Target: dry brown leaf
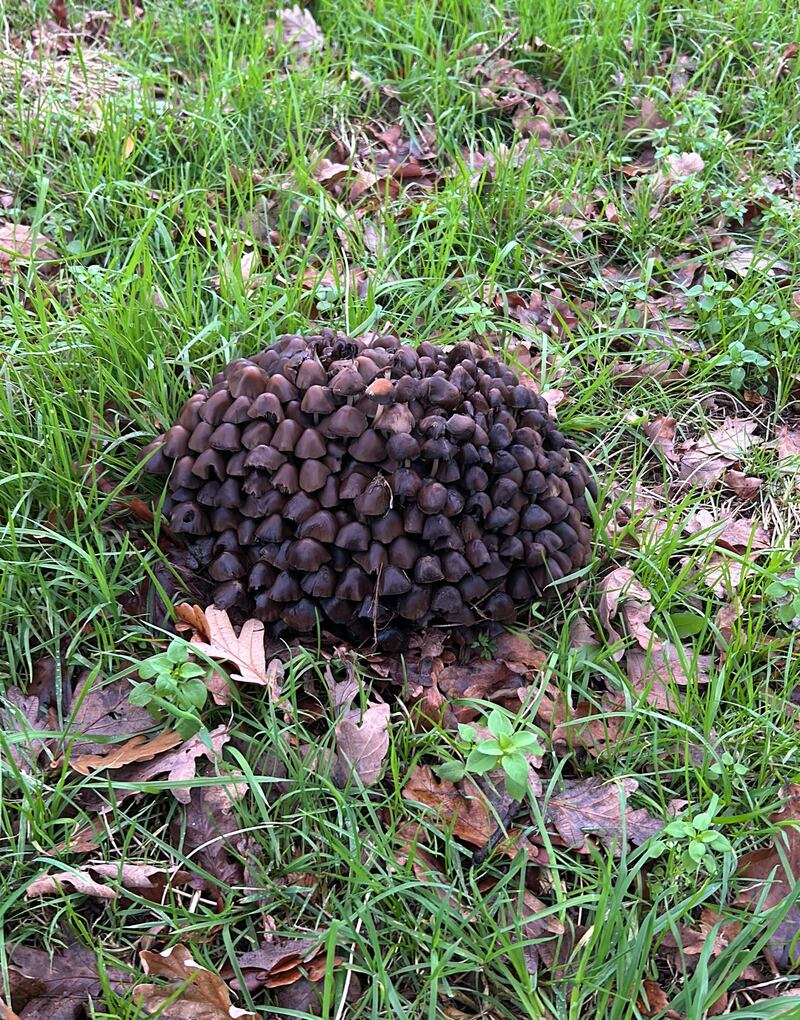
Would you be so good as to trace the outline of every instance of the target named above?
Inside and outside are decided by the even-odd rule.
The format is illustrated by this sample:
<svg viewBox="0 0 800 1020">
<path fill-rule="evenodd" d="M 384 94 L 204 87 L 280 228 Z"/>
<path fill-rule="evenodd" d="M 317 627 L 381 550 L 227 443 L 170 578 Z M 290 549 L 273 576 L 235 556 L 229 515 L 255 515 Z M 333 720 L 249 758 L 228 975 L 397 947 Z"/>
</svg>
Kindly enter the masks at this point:
<svg viewBox="0 0 800 1020">
<path fill-rule="evenodd" d="M 403 791 L 403 796 L 407 799 L 433 808 L 440 820 L 441 827 L 451 831 L 458 837 L 478 847 L 487 846 L 497 824 L 488 801 L 480 789 L 472 781 L 464 780 L 457 784 L 437 779 L 428 765 L 420 765 L 413 770 Z"/>
<path fill-rule="evenodd" d="M 320 963 L 324 974 L 326 952 L 319 949 L 319 940 L 300 939 L 294 940 L 280 940 L 265 942 L 259 949 L 239 954 L 237 960 L 243 979 L 244 986 L 252 993 L 262 988 L 276 988 L 291 984 L 301 979 L 304 971 L 308 974 L 312 971 L 319 976 Z M 241 991 L 241 985 L 232 967 L 227 964 L 222 973 L 234 991 Z"/>
<path fill-rule="evenodd" d="M 622 640 L 622 635 L 610 622 L 616 618 L 618 613 L 625 624 L 625 628 L 642 648 L 657 650 L 661 648 L 661 642 L 655 635 L 648 624 L 654 610 L 650 594 L 636 579 L 633 571 L 625 567 L 617 567 L 601 581 L 599 588 L 601 595 L 598 607 L 598 615 L 610 642 L 616 644 Z M 625 652 L 621 647 L 615 653 L 615 657 L 618 661 Z"/>
<path fill-rule="evenodd" d="M 685 178 L 694 174 L 702 173 L 705 165 L 703 160 L 699 154 L 692 152 L 682 152 L 682 153 L 670 155 L 667 160 L 670 174 L 674 177 L 679 178 Z"/>
<path fill-rule="evenodd" d="M 182 738 L 175 731 L 166 730 L 149 741 L 145 735 L 138 735 L 120 745 L 112 745 L 107 755 L 82 755 L 70 758 L 70 768 L 83 775 L 88 775 L 100 769 L 118 769 L 135 762 L 148 761 L 160 754 L 182 743 Z"/>
<path fill-rule="evenodd" d="M 24 738 L 20 742 L 9 739 L 9 752 L 17 767 L 24 773 L 28 773 L 34 768 L 45 743 L 43 738 L 33 736 L 33 732 L 48 729 L 47 719 L 40 719 L 41 705 L 39 698 L 35 696 L 26 696 L 18 688 L 12 687 L 6 691 L 4 696 L 5 706 L 0 706 L 0 727 L 8 739 L 18 733 Z"/>
<path fill-rule="evenodd" d="M 680 459 L 674 448 L 674 443 L 676 432 L 676 419 L 658 414 L 653 421 L 644 425 L 644 431 L 656 449 L 660 450 L 667 460 L 676 462 Z"/>
<path fill-rule="evenodd" d="M 77 685 L 70 707 L 70 719 L 66 726 L 64 737 L 65 746 L 69 747 L 71 756 L 78 757 L 85 754 L 103 755 L 112 752 L 120 738 L 127 739 L 135 735 L 148 732 L 154 725 L 153 718 L 145 707 L 131 705 L 129 699 L 131 687 L 127 679 L 120 679 L 105 685 L 98 677 L 93 680 L 88 672 Z"/>
<path fill-rule="evenodd" d="M 183 816 L 176 816 L 171 825 L 171 834 L 177 846 L 179 840 L 185 855 L 225 886 L 236 886 L 242 884 L 244 876 L 243 864 L 232 851 L 238 851 L 241 839 L 237 839 L 240 823 L 235 812 L 235 804 L 244 798 L 248 790 L 247 784 L 232 781 L 224 785 L 202 786 L 193 788 Z M 208 883 L 201 875 L 191 884 L 205 887 Z"/>
<path fill-rule="evenodd" d="M 56 253 L 48 237 L 34 233 L 31 227 L 0 220 L 0 276 L 11 277 L 20 263 L 39 262 L 40 272 L 51 272 L 55 269 Z"/>
<path fill-rule="evenodd" d="M 745 501 L 749 501 L 755 498 L 762 484 L 762 479 L 754 476 L 748 476 L 742 472 L 735 470 L 729 470 L 725 476 L 725 484 L 741 499 Z"/>
<path fill-rule="evenodd" d="M 741 246 L 728 253 L 723 262 L 723 267 L 743 278 L 747 277 L 752 268 L 771 277 L 791 273 L 791 267 L 786 261 L 775 256 L 757 253 L 755 248 L 748 246 Z"/>
<path fill-rule="evenodd" d="M 25 897 L 60 895 L 65 888 L 86 895 L 105 900 L 114 900 L 119 894 L 118 890 L 98 879 L 118 882 L 122 889 L 134 892 L 143 897 L 155 901 L 160 900 L 168 882 L 184 882 L 189 874 L 173 869 L 167 870 L 155 866 L 126 863 L 118 864 L 95 863 L 86 865 L 79 870 L 44 875 L 30 883 L 25 891 Z"/>
<path fill-rule="evenodd" d="M 309 9 L 296 5 L 277 11 L 277 18 L 280 24 L 282 41 L 296 53 L 302 62 L 310 62 L 311 54 L 323 51 L 326 45 L 325 38 Z"/>
<path fill-rule="evenodd" d="M 507 910 L 508 923 L 512 930 L 519 923 L 523 942 L 523 952 L 528 973 L 535 974 L 542 963 L 546 966 L 551 965 L 558 952 L 558 945 L 565 933 L 565 926 L 555 913 L 548 909 L 547 905 L 527 889 L 523 891 L 523 916 L 520 923 L 514 915 L 517 911 Z"/>
<path fill-rule="evenodd" d="M 11 950 L 8 967 L 12 1007 L 21 1014 L 24 1020 L 71 1020 L 88 1014 L 90 1000 L 96 1006 L 103 1001 L 103 986 L 100 980 L 95 954 L 82 946 L 72 945 L 52 956 L 44 951 L 19 945 Z M 106 964 L 104 971 L 110 987 L 120 995 L 130 983 L 130 976 L 120 969 Z"/>
<path fill-rule="evenodd" d="M 380 776 L 389 745 L 388 727 L 390 712 L 390 707 L 386 704 L 374 704 L 367 707 L 363 715 L 357 710 L 350 710 L 335 726 L 338 756 L 337 771 L 340 777 L 344 782 L 351 771 L 355 772 L 366 786 L 374 784 Z"/>
<path fill-rule="evenodd" d="M 668 122 L 661 116 L 652 100 L 644 97 L 639 104 L 639 112 L 633 115 L 625 116 L 623 120 L 623 129 L 626 134 L 635 133 L 644 137 L 651 136 L 655 131 L 668 127 Z"/>
<path fill-rule="evenodd" d="M 221 977 L 198 964 L 183 945 L 177 945 L 160 954 L 147 951 L 141 952 L 140 959 L 146 975 L 163 978 L 166 983 L 139 985 L 133 992 L 134 1001 L 148 1014 L 158 1013 L 173 1020 L 260 1020 L 256 1014 L 232 1005 L 229 991 Z"/>
<path fill-rule="evenodd" d="M 663 828 L 664 822 L 649 815 L 645 809 L 631 810 L 627 808 L 627 799 L 638 787 L 638 782 L 631 778 L 615 779 L 605 782 L 595 776 L 581 781 L 565 781 L 563 789 L 545 804 L 546 817 L 554 826 L 566 846 L 586 852 L 586 835 L 595 835 L 608 845 L 619 841 L 623 836 L 635 845 L 641 845 Z"/>
<path fill-rule="evenodd" d="M 174 797 L 182 803 L 189 804 L 192 790 L 175 784 L 195 778 L 198 759 L 204 757 L 213 762 L 220 757 L 222 748 L 230 739 L 226 726 L 222 725 L 210 732 L 212 748 L 208 748 L 197 735 L 178 747 L 163 754 L 149 763 L 134 763 L 118 776 L 121 781 L 136 784 L 145 783 L 157 777 L 172 784 L 170 791 Z"/>
<path fill-rule="evenodd" d="M 196 635 L 203 641 L 209 642 L 211 637 L 209 626 L 204 612 L 198 604 L 181 603 L 174 607 L 178 622 L 176 628 L 179 632 L 192 631 L 192 636 Z"/>
<path fill-rule="evenodd" d="M 637 1002 L 637 1007 L 644 1016 L 651 1017 L 663 1016 L 673 1020 L 680 1020 L 681 1015 L 668 1008 L 669 1001 L 668 997 L 661 987 L 658 981 L 645 978 L 642 982 L 642 991 L 639 995 Z"/>
<path fill-rule="evenodd" d="M 780 811 L 770 816 L 770 821 L 779 827 L 769 847 L 747 853 L 740 860 L 738 875 L 748 883 L 738 897 L 737 904 L 755 909 L 768 910 L 784 902 L 800 879 L 800 784 L 789 784 L 784 791 L 785 804 Z M 798 958 L 797 939 L 800 932 L 800 904 L 796 900 L 769 940 L 769 948 L 779 967 L 784 968 L 794 965 Z"/>
<path fill-rule="evenodd" d="M 271 682 L 267 672 L 266 655 L 264 637 L 265 631 L 264 624 L 260 621 L 253 619 L 246 621 L 237 636 L 227 612 L 210 607 L 204 613 L 210 636 L 207 642 L 193 638 L 191 643 L 198 650 L 212 658 L 228 662 L 236 666 L 239 672 L 230 674 L 234 680 L 269 687 Z"/>
</svg>

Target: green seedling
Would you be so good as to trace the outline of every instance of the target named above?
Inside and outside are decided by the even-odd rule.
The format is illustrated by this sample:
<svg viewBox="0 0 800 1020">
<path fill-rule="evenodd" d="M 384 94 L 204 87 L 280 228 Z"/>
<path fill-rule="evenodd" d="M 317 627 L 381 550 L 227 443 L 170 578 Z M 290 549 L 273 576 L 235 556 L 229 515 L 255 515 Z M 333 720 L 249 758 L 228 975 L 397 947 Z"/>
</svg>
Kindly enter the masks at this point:
<svg viewBox="0 0 800 1020">
<path fill-rule="evenodd" d="M 650 847 L 650 856 L 657 857 L 670 850 L 677 852 L 686 871 L 696 873 L 703 871 L 709 874 L 715 874 L 719 869 L 723 855 L 733 853 L 731 844 L 723 834 L 713 827 L 713 820 L 719 804 L 719 797 L 715 794 L 712 798 L 707 809 L 691 817 L 686 816 L 674 819 L 665 826 L 659 839 L 653 841 Z"/>
<path fill-rule="evenodd" d="M 190 648 L 186 642 L 176 638 L 170 644 L 166 651 L 142 661 L 138 668 L 139 679 L 153 683 L 137 683 L 129 697 L 130 704 L 146 707 L 158 721 L 174 721 L 175 731 L 185 740 L 199 733 L 205 744 L 211 740 L 199 714 L 207 700 L 208 690 L 202 678 L 207 674 L 207 668 L 189 660 Z"/>
<path fill-rule="evenodd" d="M 454 760 L 444 763 L 436 771 L 441 778 L 451 781 L 458 781 L 467 774 L 480 775 L 491 771 L 502 770 L 504 774 L 504 784 L 507 791 L 515 800 L 522 800 L 527 796 L 529 780 L 527 755 L 543 755 L 545 749 L 540 740 L 541 733 L 529 727 L 515 729 L 508 713 L 496 708 L 489 713 L 486 723 L 491 737 L 481 739 L 476 728 L 467 724 L 461 724 L 458 729 L 459 736 L 464 745 L 466 759 L 464 763 Z"/>
</svg>

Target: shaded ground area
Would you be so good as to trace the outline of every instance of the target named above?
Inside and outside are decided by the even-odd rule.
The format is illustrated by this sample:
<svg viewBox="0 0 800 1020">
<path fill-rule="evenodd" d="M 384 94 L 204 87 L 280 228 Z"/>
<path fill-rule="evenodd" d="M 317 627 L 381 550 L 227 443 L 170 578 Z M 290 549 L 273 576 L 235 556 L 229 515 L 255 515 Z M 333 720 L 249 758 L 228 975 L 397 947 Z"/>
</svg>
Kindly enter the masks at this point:
<svg viewBox="0 0 800 1020">
<path fill-rule="evenodd" d="M 0 670 L 0 973 L 4 1015 L 84 1017 L 607 1017 L 794 1016 L 800 867 L 796 635 L 800 609 L 797 520 L 799 331 L 796 17 L 776 0 L 671 7 L 656 1 L 509 3 L 323 0 L 301 9 L 224 1 L 116 3 L 101 11 L 61 1 L 7 7 L 2 40 L 0 183 L 0 616 L 4 648 Z M 170 425 L 186 397 L 234 357 L 257 352 L 282 333 L 323 327 L 446 343 L 479 338 L 536 386 L 597 473 L 596 550 L 573 595 L 533 607 L 514 632 L 485 635 L 460 656 L 444 630 L 414 635 L 403 657 L 356 650 L 323 637 L 301 648 L 270 639 L 253 620 L 239 632 L 168 567 L 177 541 L 160 519 L 161 486 L 140 472 L 137 451 Z"/>
</svg>

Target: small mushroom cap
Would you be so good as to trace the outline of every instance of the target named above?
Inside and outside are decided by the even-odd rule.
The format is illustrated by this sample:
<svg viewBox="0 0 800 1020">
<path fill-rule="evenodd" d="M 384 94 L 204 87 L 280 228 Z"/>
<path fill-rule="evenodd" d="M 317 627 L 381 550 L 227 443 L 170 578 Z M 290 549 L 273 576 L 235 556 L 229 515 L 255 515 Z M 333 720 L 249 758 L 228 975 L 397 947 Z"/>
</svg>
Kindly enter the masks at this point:
<svg viewBox="0 0 800 1020">
<path fill-rule="evenodd" d="M 354 521 L 343 526 L 339 531 L 336 537 L 335 543 L 340 549 L 351 551 L 366 551 L 369 546 L 371 538 L 369 529 L 362 523 Z"/>
<path fill-rule="evenodd" d="M 222 582 L 243 577 L 248 573 L 248 566 L 246 560 L 241 556 L 233 552 L 225 551 L 220 554 L 210 565 L 208 569 L 209 574 L 214 580 Z"/>
<path fill-rule="evenodd" d="M 363 392 L 366 387 L 366 381 L 355 366 L 342 368 L 333 378 L 330 382 L 330 389 L 336 396 L 345 397 L 349 397 L 357 395 Z"/>
<path fill-rule="evenodd" d="M 144 471 L 151 474 L 168 474 L 172 466 L 172 459 L 166 456 L 163 450 L 163 440 L 160 438 L 144 448 L 141 453 L 139 459 L 144 462 Z"/>
<path fill-rule="evenodd" d="M 366 572 L 355 564 L 347 568 L 337 586 L 335 594 L 337 598 L 360 602 L 371 592 L 373 584 Z"/>
<path fill-rule="evenodd" d="M 324 435 L 332 437 L 354 438 L 359 437 L 364 433 L 367 427 L 367 419 L 365 414 L 355 407 L 345 404 L 319 424 L 319 431 Z"/>
<path fill-rule="evenodd" d="M 274 393 L 268 393 L 266 392 L 259 395 L 253 402 L 248 413 L 251 418 L 256 419 L 264 419 L 273 425 L 279 424 L 285 417 L 282 403 Z"/>
<path fill-rule="evenodd" d="M 166 456 L 170 458 L 175 459 L 185 456 L 189 449 L 188 444 L 191 437 L 191 432 L 178 423 L 168 430 L 163 437 L 163 451 Z"/>
<path fill-rule="evenodd" d="M 196 536 L 210 535 L 211 530 L 209 518 L 203 509 L 195 503 L 183 503 L 175 507 L 171 514 L 170 523 L 173 531 Z"/>
<path fill-rule="evenodd" d="M 282 465 L 286 464 L 287 457 L 271 446 L 259 445 L 250 450 L 245 460 L 245 466 L 249 468 L 256 468 L 271 471 L 277 471 Z"/>
<path fill-rule="evenodd" d="M 386 407 L 375 423 L 375 428 L 380 431 L 389 434 L 411 433 L 414 429 L 416 422 L 413 414 L 407 404 L 395 404 Z"/>
<path fill-rule="evenodd" d="M 268 379 L 266 373 L 256 365 L 251 363 L 246 363 L 238 370 L 230 373 L 228 382 L 231 395 L 235 399 L 245 397 L 252 401 L 265 391 Z"/>
<path fill-rule="evenodd" d="M 366 395 L 375 400 L 378 405 L 385 405 L 391 403 L 394 397 L 395 386 L 391 380 L 386 378 L 375 378 L 369 385 L 366 390 Z"/>
<path fill-rule="evenodd" d="M 329 543 L 334 541 L 338 532 L 338 525 L 334 516 L 330 511 L 320 510 L 304 520 L 297 529 L 298 538 L 312 538 L 320 542 Z"/>
<path fill-rule="evenodd" d="M 420 445 L 417 439 L 413 435 L 406 433 L 397 433 L 390 436 L 387 441 L 386 448 L 387 456 L 393 460 L 402 461 L 414 459 L 419 456 L 420 450 Z"/>
<path fill-rule="evenodd" d="M 331 559 L 329 551 L 322 543 L 310 538 L 304 538 L 291 543 L 288 550 L 287 559 L 291 567 L 307 572 L 314 572 Z"/>
<path fill-rule="evenodd" d="M 335 398 L 328 387 L 320 385 L 312 385 L 306 391 L 301 401 L 301 408 L 305 413 L 324 415 L 328 415 L 334 412 L 336 408 Z"/>
<path fill-rule="evenodd" d="M 271 444 L 278 450 L 285 453 L 293 452 L 304 430 L 302 426 L 295 421 L 289 418 L 285 418 L 277 427 Z"/>
<path fill-rule="evenodd" d="M 377 541 L 387 545 L 403 534 L 403 517 L 395 510 L 390 510 L 375 521 L 370 521 L 370 529 L 372 532 L 372 537 Z"/>
<path fill-rule="evenodd" d="M 322 436 L 315 428 L 307 428 L 302 433 L 296 444 L 294 451 L 297 458 L 302 459 L 320 459 L 326 455 L 327 448 Z"/>
<path fill-rule="evenodd" d="M 324 368 L 320 362 L 312 358 L 308 358 L 303 361 L 298 370 L 295 380 L 296 385 L 304 391 L 309 389 L 313 386 L 325 387 L 327 384 L 327 374 Z"/>
<path fill-rule="evenodd" d="M 224 422 L 214 430 L 209 439 L 209 444 L 212 448 L 223 451 L 232 452 L 237 451 L 241 449 L 241 435 L 240 430 L 237 425 Z"/>
<path fill-rule="evenodd" d="M 378 463 L 386 457 L 386 442 L 375 430 L 368 430 L 350 445 L 349 450 L 350 455 L 359 461 L 366 463 Z"/>
<path fill-rule="evenodd" d="M 309 493 L 315 492 L 323 488 L 331 470 L 322 461 L 308 460 L 302 463 L 299 473 L 299 485 L 302 490 Z"/>
</svg>

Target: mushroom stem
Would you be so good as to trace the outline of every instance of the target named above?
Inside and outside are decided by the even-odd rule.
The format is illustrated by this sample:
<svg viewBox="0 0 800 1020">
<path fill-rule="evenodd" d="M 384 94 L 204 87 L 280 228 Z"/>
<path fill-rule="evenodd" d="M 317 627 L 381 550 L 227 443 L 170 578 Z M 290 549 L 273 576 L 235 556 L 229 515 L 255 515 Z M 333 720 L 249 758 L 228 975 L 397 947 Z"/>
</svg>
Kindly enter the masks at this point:
<svg viewBox="0 0 800 1020">
<path fill-rule="evenodd" d="M 438 470 L 439 462 L 439 458 L 432 460 L 431 465 L 430 476 L 434 478 Z"/>
</svg>

